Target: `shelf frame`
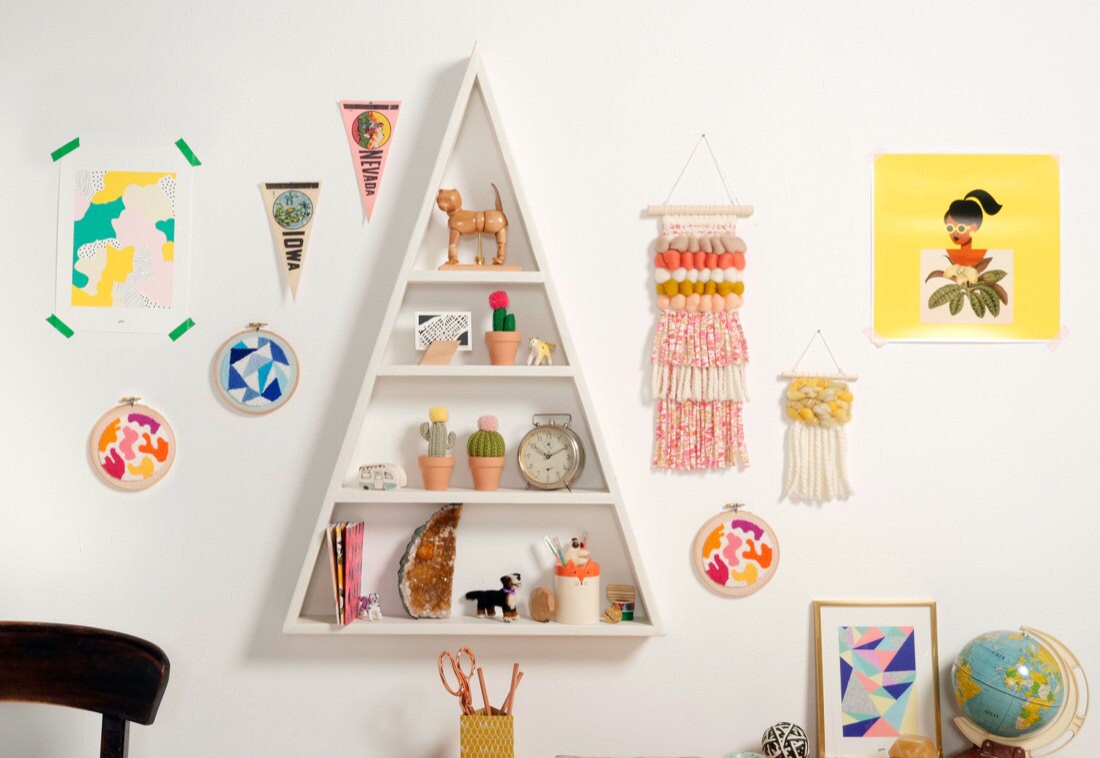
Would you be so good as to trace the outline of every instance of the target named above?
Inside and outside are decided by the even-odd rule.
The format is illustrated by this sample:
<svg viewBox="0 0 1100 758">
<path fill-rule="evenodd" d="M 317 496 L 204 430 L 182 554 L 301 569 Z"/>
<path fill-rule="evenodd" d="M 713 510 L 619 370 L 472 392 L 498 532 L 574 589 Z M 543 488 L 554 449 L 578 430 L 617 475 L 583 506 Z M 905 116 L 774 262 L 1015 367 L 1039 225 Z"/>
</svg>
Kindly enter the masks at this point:
<svg viewBox="0 0 1100 758">
<path fill-rule="evenodd" d="M 580 368 L 572 365 L 542 368 L 468 366 L 418 367 L 386 364 L 385 353 L 410 286 L 522 285 L 543 287 L 565 356 L 577 356 L 553 281 L 548 274 L 544 249 L 538 236 L 514 159 L 501 126 L 501 121 L 480 54 L 474 46 L 409 242 L 345 435 L 330 482 L 304 553 L 305 557 L 284 623 L 285 634 L 452 635 L 641 637 L 664 634 L 661 620 L 609 459 L 606 441 L 593 411 L 594 405 Z M 437 494 L 411 488 L 375 495 L 344 486 L 377 380 L 381 377 L 475 377 L 496 368 L 489 376 L 526 381 L 531 377 L 571 379 L 575 385 L 580 407 L 593 447 L 588 465 L 599 464 L 608 490 L 599 494 L 565 493 L 529 493 L 515 489 L 483 494 L 465 490 L 466 503 L 511 503 L 523 508 L 565 503 L 613 507 L 629 570 L 638 589 L 639 608 L 646 621 L 578 626 L 522 620 L 519 624 L 496 624 L 458 617 L 442 622 L 397 618 L 377 624 L 357 622 L 343 628 L 301 615 L 325 528 L 339 503 L 456 502 L 454 489 Z M 536 270 L 516 272 L 472 271 L 433 271 L 416 267 L 420 247 L 435 208 L 436 193 L 455 148 L 475 87 L 480 91 L 492 133 L 511 184 L 519 214 L 530 243 Z"/>
</svg>

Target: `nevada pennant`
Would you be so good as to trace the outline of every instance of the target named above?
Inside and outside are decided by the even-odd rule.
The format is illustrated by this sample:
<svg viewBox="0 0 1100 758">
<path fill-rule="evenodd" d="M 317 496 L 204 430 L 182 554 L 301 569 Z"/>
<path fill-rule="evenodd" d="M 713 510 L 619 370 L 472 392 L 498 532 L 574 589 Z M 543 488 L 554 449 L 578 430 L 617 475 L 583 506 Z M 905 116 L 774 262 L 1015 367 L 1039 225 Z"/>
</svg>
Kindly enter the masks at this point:
<svg viewBox="0 0 1100 758">
<path fill-rule="evenodd" d="M 397 122 L 401 101 L 372 102 L 354 101 L 340 101 L 339 106 L 357 175 L 359 188 L 366 217 L 370 220 L 380 187 L 387 159 L 393 132 Z"/>
<path fill-rule="evenodd" d="M 290 182 L 286 183 L 262 183 L 261 188 L 275 245 L 281 254 L 285 276 L 293 297 L 295 297 L 314 219 L 316 214 L 321 182 Z"/>
</svg>

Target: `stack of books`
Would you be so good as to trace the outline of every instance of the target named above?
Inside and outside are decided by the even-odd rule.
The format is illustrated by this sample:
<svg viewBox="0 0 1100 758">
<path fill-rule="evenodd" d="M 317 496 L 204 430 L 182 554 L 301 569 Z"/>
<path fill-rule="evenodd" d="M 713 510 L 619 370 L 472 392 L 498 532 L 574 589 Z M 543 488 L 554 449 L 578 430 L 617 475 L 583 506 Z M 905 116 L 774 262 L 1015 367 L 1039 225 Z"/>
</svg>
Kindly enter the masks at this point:
<svg viewBox="0 0 1100 758">
<path fill-rule="evenodd" d="M 326 529 L 326 542 L 330 559 L 332 581 L 335 603 L 337 625 L 346 625 L 358 618 L 360 598 L 364 528 L 364 522 L 337 522 L 328 525 Z"/>
</svg>

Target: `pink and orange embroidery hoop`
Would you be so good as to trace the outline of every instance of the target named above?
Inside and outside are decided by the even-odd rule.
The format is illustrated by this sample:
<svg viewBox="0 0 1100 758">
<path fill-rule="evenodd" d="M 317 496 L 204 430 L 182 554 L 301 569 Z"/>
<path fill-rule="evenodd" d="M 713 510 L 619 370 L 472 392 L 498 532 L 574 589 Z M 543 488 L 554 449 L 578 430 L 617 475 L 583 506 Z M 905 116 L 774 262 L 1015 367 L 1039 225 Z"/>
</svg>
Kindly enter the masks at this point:
<svg viewBox="0 0 1100 758">
<path fill-rule="evenodd" d="M 95 473 L 107 484 L 115 488 L 130 491 L 145 489 L 160 481 L 172 467 L 176 451 L 176 441 L 173 430 L 163 415 L 148 406 L 137 404 L 138 397 L 122 398 L 122 404 L 108 411 L 96 422 L 89 439 L 89 455 Z"/>
<path fill-rule="evenodd" d="M 693 564 L 700 578 L 708 588 L 720 594 L 732 597 L 743 597 L 759 591 L 773 578 L 779 562 L 780 554 L 778 538 L 766 520 L 744 510 L 744 504 L 732 503 L 726 505 L 721 513 L 708 520 L 698 532 L 692 550 Z"/>
</svg>

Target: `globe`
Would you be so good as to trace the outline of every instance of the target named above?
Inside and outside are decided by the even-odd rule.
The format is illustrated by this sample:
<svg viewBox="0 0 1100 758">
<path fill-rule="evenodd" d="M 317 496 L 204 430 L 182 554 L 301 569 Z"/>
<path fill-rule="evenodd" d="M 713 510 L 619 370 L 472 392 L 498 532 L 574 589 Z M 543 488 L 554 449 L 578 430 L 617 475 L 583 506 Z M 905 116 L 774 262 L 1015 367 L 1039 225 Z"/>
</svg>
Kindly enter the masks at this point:
<svg viewBox="0 0 1100 758">
<path fill-rule="evenodd" d="M 993 631 L 982 634 L 968 642 L 955 659 L 951 672 L 954 697 L 962 715 L 956 722 L 962 732 L 976 744 L 989 740 L 1030 750 L 1062 741 L 1060 747 L 1079 730 L 1085 714 L 1077 714 L 1077 683 L 1074 671 L 1080 670 L 1080 664 L 1064 645 L 1049 635 L 1025 627 L 1018 631 Z"/>
</svg>

